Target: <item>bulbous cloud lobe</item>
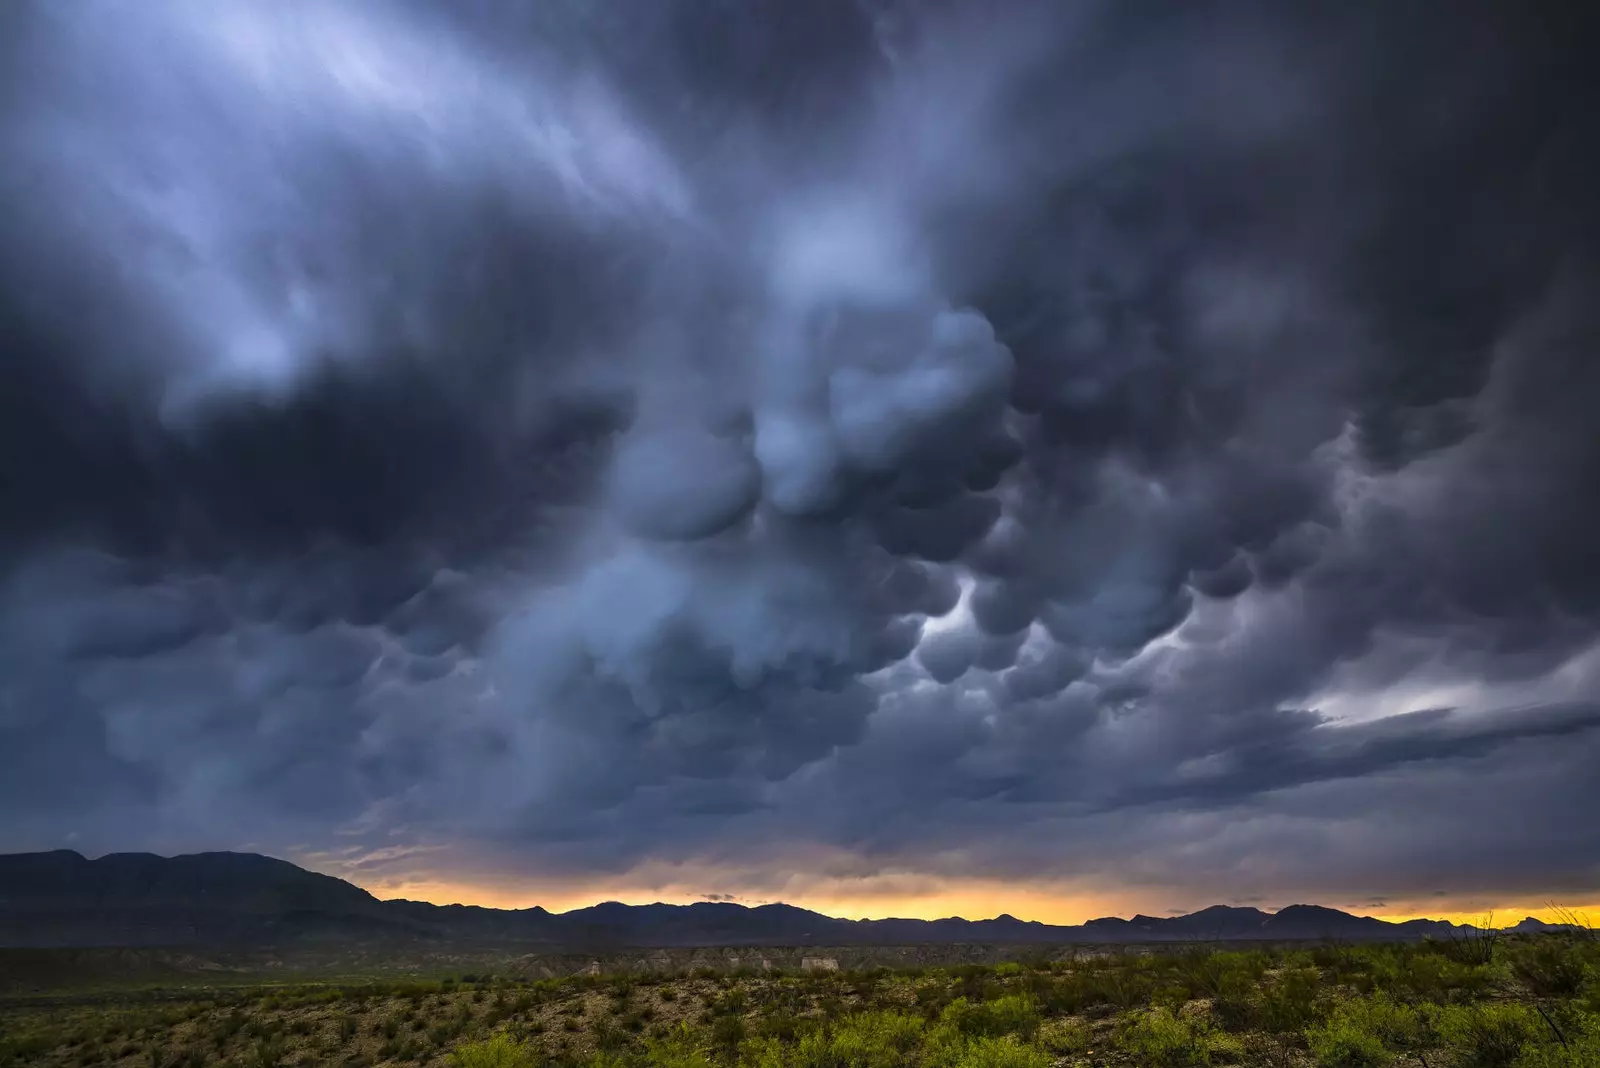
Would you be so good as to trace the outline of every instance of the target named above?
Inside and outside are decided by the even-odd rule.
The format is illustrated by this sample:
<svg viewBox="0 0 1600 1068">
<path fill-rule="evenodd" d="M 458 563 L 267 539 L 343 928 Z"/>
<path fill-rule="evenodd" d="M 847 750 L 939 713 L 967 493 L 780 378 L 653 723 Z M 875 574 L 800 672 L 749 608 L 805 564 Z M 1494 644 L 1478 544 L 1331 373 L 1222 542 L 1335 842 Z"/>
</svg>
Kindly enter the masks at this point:
<svg viewBox="0 0 1600 1068">
<path fill-rule="evenodd" d="M 1484 893 L 1524 892 L 1488 867 L 1404 860 L 1423 831 L 1518 861 L 1530 885 L 1590 889 L 1572 861 L 1594 732 L 1600 605 L 1594 263 L 1600 228 L 1587 11 L 1291 10 L 1267 4 L 824 2 L 421 5 L 232 3 L 8 7 L 0 107 L 0 666 L 0 846 L 113 848 L 454 842 L 489 865 L 607 873 L 652 860 L 772 863 L 772 843 L 841 851 L 857 873 L 967 863 L 1021 878 L 1103 874 L 1191 888 L 1265 855 L 1262 893 L 1335 884 L 1395 895 L 1447 876 Z M 1522 795 L 1550 850 L 1461 819 L 1469 766 Z M 1161 820 L 1188 827 L 1209 859 L 1189 875 L 1148 860 L 1172 846 Z M 1365 850 L 1333 848 L 1356 824 Z"/>
</svg>

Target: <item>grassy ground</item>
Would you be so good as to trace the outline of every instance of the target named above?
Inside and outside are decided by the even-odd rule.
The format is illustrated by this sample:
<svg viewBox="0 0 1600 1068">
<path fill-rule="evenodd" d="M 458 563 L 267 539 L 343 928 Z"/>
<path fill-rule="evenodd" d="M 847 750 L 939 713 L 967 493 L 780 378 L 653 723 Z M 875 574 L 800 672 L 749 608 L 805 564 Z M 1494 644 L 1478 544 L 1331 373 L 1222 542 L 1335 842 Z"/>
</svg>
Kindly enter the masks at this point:
<svg viewBox="0 0 1600 1068">
<path fill-rule="evenodd" d="M 497 1068 L 542 1065 L 792 1068 L 1045 1068 L 1053 1065 L 1192 1066 L 1225 1064 L 1341 1068 L 1411 1064 L 1433 1068 L 1597 1068 L 1600 1064 L 1600 941 L 1578 934 L 1401 946 L 1324 945 L 1299 949 L 1206 948 L 1075 957 L 1069 952 L 1027 963 L 804 974 L 756 972 L 590 976 L 549 979 L 470 975 L 434 980 L 243 986 L 235 989 L 107 991 L 12 999 L 0 1010 L 0 1065 L 156 1068 L 422 1065 Z"/>
</svg>

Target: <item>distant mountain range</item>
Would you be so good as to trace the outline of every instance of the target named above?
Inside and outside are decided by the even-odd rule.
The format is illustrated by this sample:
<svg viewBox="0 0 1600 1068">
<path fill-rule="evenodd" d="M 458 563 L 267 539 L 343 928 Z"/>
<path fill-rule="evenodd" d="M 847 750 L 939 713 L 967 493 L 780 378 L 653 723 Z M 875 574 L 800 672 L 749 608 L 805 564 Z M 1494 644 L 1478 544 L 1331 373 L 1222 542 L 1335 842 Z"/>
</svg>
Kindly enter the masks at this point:
<svg viewBox="0 0 1600 1068">
<path fill-rule="evenodd" d="M 1331 939 L 1363 941 L 1447 938 L 1467 929 L 1436 919 L 1394 923 L 1313 905 L 1293 905 L 1275 912 L 1219 905 L 1178 917 L 1103 918 L 1070 927 L 1023 921 L 1004 915 L 988 920 L 843 920 L 781 903 L 751 907 L 725 902 L 631 905 L 609 902 L 559 914 L 538 907 L 513 910 L 380 899 L 349 883 L 262 855 L 219 852 L 165 858 L 149 854 L 113 854 L 92 860 L 72 851 L 0 855 L 0 947 L 263 945 L 314 942 L 376 942 L 459 943 L 571 948 L 1072 943 L 1103 944 L 1238 940 L 1293 941 Z M 1547 926 L 1529 917 L 1516 930 L 1539 930 Z"/>
</svg>

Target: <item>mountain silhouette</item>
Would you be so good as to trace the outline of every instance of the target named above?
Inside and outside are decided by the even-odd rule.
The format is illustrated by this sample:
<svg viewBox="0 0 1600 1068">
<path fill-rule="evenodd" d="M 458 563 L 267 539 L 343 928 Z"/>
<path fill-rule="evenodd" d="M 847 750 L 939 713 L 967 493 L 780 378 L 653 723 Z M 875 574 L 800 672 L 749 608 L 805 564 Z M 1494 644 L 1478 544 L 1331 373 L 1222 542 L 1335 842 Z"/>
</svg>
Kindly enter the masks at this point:
<svg viewBox="0 0 1600 1068">
<path fill-rule="evenodd" d="M 0 855 L 0 947 L 247 945 L 317 942 L 491 943 L 554 947 L 640 947 L 1078 943 L 1114 944 L 1209 941 L 1400 940 L 1448 936 L 1461 928 L 1439 919 L 1390 922 L 1303 903 L 1272 912 L 1247 907 L 1213 906 L 1191 914 L 1167 917 L 1103 918 L 1072 926 L 1050 925 L 1003 915 L 988 920 L 918 919 L 843 920 L 782 903 L 751 907 L 723 901 L 684 905 L 603 903 L 563 913 L 379 899 L 352 884 L 263 855 L 217 852 L 166 858 L 149 854 L 111 854 L 92 861 L 73 851 Z M 1533 919 L 1517 929 L 1535 929 Z"/>
</svg>

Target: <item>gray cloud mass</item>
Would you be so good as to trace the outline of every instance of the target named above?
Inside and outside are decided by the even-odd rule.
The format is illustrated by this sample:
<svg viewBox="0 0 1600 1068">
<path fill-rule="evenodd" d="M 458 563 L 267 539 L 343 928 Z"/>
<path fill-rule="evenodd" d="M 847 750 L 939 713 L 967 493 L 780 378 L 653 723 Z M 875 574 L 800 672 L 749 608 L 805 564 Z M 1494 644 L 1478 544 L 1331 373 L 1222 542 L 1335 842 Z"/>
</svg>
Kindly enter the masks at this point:
<svg viewBox="0 0 1600 1068">
<path fill-rule="evenodd" d="M 1599 120 L 1589 60 L 1600 26 L 1584 5 L 999 4 L 897 0 L 557 3 L 107 3 L 11 3 L 0 20 L 0 848 L 329 850 L 447 843 L 496 870 L 608 875 L 648 861 L 740 863 L 816 846 L 851 857 L 851 871 L 1089 879 L 1244 896 L 1591 895 L 1600 888 L 1600 564 Z"/>
</svg>

